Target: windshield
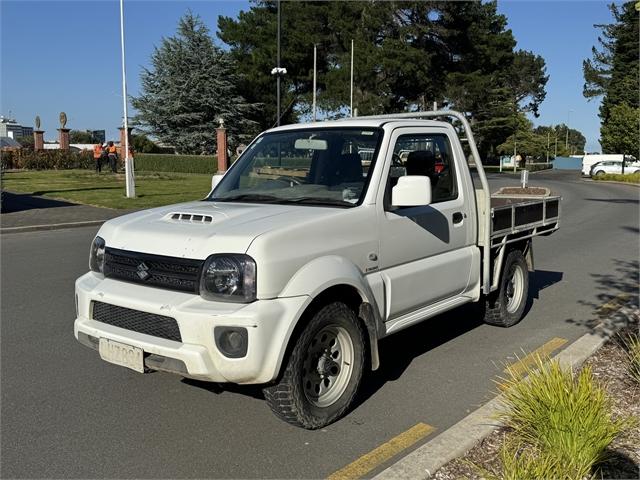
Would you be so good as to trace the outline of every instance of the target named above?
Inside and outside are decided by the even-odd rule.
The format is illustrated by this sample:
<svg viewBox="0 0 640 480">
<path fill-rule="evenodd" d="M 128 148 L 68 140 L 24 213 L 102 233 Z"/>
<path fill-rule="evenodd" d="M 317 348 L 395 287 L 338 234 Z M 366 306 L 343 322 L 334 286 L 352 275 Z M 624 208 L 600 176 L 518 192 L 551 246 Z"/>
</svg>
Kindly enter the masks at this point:
<svg viewBox="0 0 640 480">
<path fill-rule="evenodd" d="M 310 128 L 284 132 L 268 133 L 258 138 L 224 177 L 207 200 L 214 201 L 231 201 L 265 203 L 289 203 L 353 207 L 363 201 L 369 177 L 382 135 L 382 130 L 377 128 Z"/>
</svg>

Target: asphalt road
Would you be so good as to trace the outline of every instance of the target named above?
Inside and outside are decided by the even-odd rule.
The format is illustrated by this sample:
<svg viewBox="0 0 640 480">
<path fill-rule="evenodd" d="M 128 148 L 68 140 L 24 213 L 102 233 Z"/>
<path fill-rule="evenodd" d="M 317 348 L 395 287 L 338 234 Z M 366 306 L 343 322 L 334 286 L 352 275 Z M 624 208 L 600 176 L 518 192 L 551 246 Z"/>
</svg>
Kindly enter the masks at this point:
<svg viewBox="0 0 640 480">
<path fill-rule="evenodd" d="M 164 372 L 144 375 L 102 362 L 97 353 L 78 344 L 73 337 L 73 282 L 87 270 L 89 244 L 97 227 L 7 235 L 1 237 L 2 257 L 1 354 L 1 477 L 238 478 L 290 477 L 323 478 L 422 421 L 436 430 L 421 441 L 428 441 L 494 395 L 493 379 L 502 372 L 504 363 L 513 361 L 517 353 L 536 349 L 556 336 L 572 342 L 593 326 L 596 307 L 622 292 L 638 292 L 639 189 L 633 186 L 582 181 L 574 171 L 531 174 L 531 185 L 546 185 L 563 195 L 561 229 L 553 235 L 534 241 L 536 272 L 531 275 L 531 303 L 523 322 L 507 330 L 481 324 L 471 308 L 461 308 L 385 339 L 381 346 L 381 369 L 367 376 L 356 408 L 342 420 L 320 431 L 299 430 L 276 419 L 262 400 L 259 387 L 221 389 L 217 385 L 188 381 Z M 515 178 L 491 176 L 492 188 L 515 183 Z M 388 462 L 370 473 L 379 472 Z"/>
</svg>

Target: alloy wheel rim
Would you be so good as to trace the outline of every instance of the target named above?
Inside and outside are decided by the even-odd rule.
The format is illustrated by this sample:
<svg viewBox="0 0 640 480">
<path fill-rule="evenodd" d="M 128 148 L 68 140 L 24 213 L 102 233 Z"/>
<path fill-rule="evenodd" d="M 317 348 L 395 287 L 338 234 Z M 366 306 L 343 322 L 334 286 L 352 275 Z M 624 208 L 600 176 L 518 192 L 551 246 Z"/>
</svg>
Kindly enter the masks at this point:
<svg viewBox="0 0 640 480">
<path fill-rule="evenodd" d="M 310 343 L 303 363 L 302 374 L 302 388 L 307 399 L 314 405 L 322 408 L 330 406 L 340 398 L 346 389 L 352 374 L 354 359 L 354 349 L 353 342 L 347 330 L 339 326 L 331 325 L 323 328 L 314 335 Z"/>
</svg>

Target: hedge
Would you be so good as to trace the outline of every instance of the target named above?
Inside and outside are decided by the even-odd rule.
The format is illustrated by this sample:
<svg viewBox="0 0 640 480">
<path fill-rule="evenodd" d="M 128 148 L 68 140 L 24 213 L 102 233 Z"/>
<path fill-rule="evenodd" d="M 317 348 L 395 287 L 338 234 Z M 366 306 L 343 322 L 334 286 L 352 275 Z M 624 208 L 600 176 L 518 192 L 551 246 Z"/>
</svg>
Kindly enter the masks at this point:
<svg viewBox="0 0 640 480">
<path fill-rule="evenodd" d="M 135 171 L 158 172 L 190 173 L 209 174 L 214 174 L 217 170 L 217 157 L 212 155 L 184 155 L 162 154 L 135 154 Z"/>
<path fill-rule="evenodd" d="M 91 169 L 95 168 L 92 152 L 88 151 L 83 151 L 45 150 L 35 151 L 28 149 L 21 149 L 12 151 L 3 151 L 0 153 L 2 170 L 13 169 L 44 170 L 83 169 Z"/>
</svg>

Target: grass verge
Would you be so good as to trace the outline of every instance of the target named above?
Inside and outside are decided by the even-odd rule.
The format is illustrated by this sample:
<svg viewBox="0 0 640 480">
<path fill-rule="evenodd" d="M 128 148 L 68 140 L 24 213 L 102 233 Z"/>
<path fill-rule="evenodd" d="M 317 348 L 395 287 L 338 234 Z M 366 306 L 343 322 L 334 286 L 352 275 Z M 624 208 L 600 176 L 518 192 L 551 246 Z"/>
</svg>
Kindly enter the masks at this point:
<svg viewBox="0 0 640 480">
<path fill-rule="evenodd" d="M 18 171 L 2 173 L 2 188 L 9 191 L 65 200 L 72 202 L 117 209 L 141 209 L 200 199 L 207 195 L 210 189 L 211 176 L 203 174 L 151 173 L 137 173 L 136 178 L 136 198 L 130 199 L 125 197 L 125 174 L 97 173 L 92 171 L 82 170 L 46 170 L 44 171 Z"/>
<path fill-rule="evenodd" d="M 640 173 L 636 173 L 632 174 L 624 174 L 626 175 L 618 174 L 611 174 L 597 175 L 592 177 L 593 180 L 600 181 L 616 181 L 620 182 L 629 183 L 640 184 Z"/>
</svg>

